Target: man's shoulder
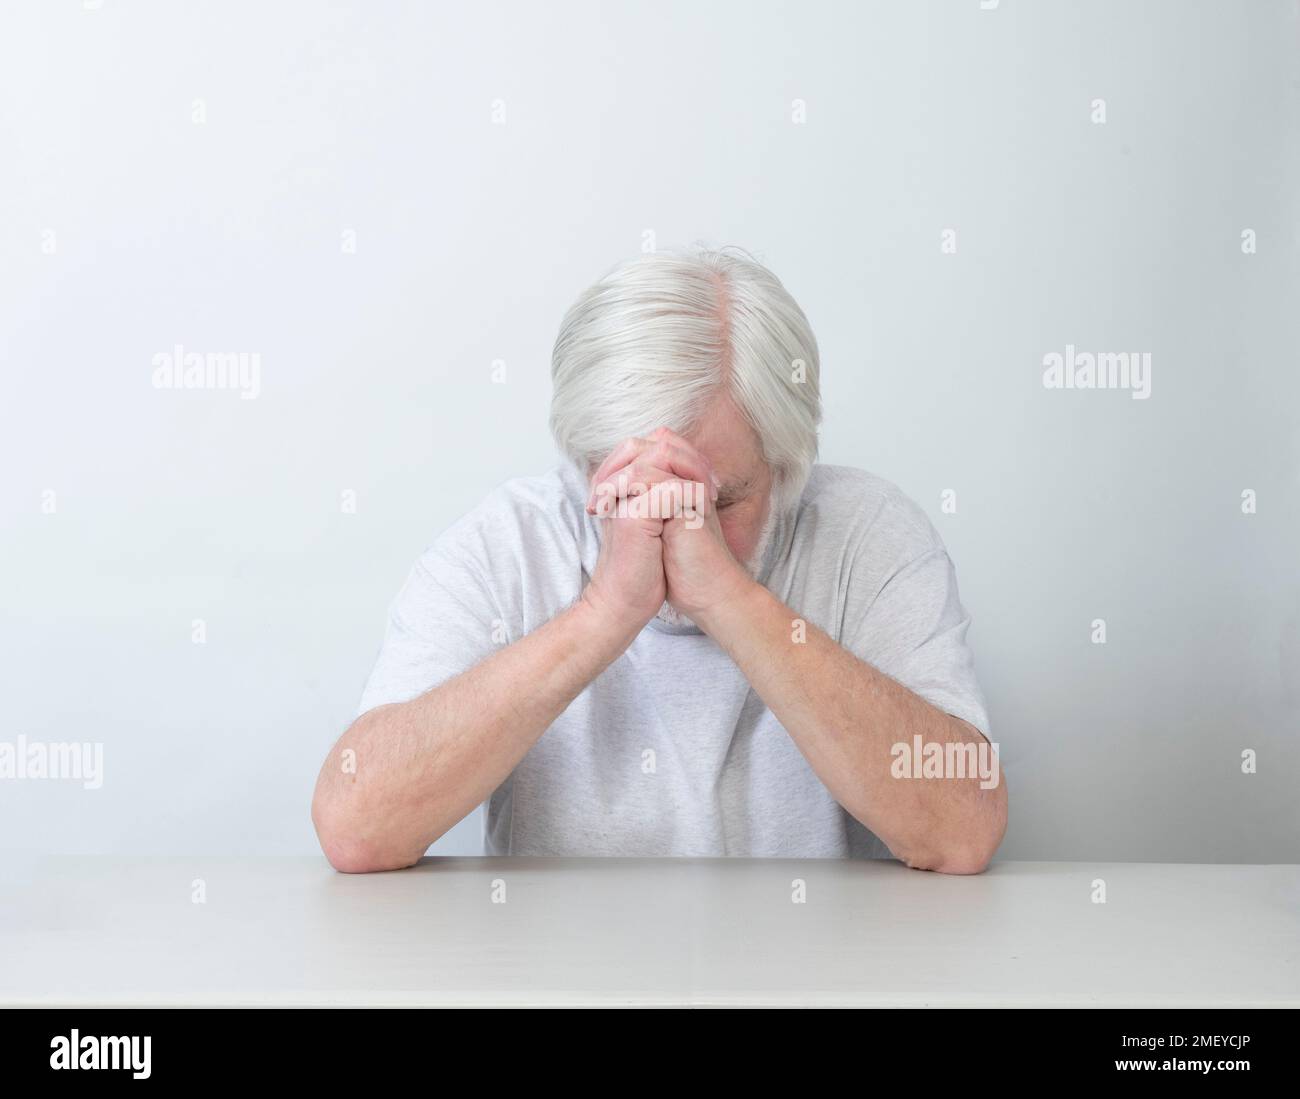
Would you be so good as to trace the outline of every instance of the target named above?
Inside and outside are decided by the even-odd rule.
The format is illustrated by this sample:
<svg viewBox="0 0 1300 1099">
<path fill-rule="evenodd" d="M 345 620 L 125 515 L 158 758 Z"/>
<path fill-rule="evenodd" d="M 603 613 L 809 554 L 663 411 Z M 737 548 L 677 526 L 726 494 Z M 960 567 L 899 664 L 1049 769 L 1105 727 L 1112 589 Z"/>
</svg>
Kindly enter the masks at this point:
<svg viewBox="0 0 1300 1099">
<path fill-rule="evenodd" d="M 528 556 L 570 552 L 581 543 L 585 527 L 585 502 L 581 497 L 582 488 L 575 471 L 566 466 L 558 466 L 543 474 L 512 478 L 491 489 L 480 502 L 446 528 L 429 549 L 431 553 L 467 554 L 480 559 L 517 558 L 522 550 Z"/>
<path fill-rule="evenodd" d="M 552 468 L 543 474 L 511 478 L 489 491 L 475 512 L 486 518 L 503 515 L 528 517 L 539 515 L 576 517 L 585 501 L 579 498 L 581 488 L 575 471 L 566 464 Z"/>
<path fill-rule="evenodd" d="M 875 541 L 881 539 L 909 546 L 919 553 L 929 549 L 942 549 L 942 541 L 924 510 L 895 484 L 867 470 L 844 466 L 817 464 L 813 468 L 800 501 L 800 511 L 819 522 L 842 527 L 848 535 Z"/>
</svg>

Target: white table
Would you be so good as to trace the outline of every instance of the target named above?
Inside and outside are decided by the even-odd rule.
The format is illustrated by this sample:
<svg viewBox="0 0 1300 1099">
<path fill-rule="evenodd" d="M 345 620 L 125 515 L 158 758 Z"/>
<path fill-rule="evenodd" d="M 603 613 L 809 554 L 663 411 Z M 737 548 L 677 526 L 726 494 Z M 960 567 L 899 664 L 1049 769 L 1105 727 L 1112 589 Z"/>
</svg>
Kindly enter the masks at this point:
<svg viewBox="0 0 1300 1099">
<path fill-rule="evenodd" d="M 774 860 L 616 860 L 437 858 L 405 871 L 360 877 L 337 874 L 321 858 L 57 858 L 24 861 L 5 855 L 0 875 L 0 1004 L 85 1005 L 579 1005 L 1010 1005 L 1231 1006 L 1300 1004 L 1300 866 L 1003 863 L 969 879 L 917 872 L 894 863 Z M 1106 904 L 1093 904 L 1093 880 L 1106 881 Z M 795 878 L 806 882 L 806 903 L 792 903 Z M 505 903 L 493 903 L 494 882 L 505 884 Z M 206 902 L 193 903 L 196 878 L 202 879 Z"/>
</svg>

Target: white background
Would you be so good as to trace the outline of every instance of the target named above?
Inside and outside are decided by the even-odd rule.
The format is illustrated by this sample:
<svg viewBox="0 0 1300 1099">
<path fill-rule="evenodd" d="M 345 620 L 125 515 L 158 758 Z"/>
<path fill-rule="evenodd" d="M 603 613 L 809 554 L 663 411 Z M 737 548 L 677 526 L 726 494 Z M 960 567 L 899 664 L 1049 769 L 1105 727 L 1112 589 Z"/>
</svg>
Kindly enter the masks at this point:
<svg viewBox="0 0 1300 1099">
<path fill-rule="evenodd" d="M 7 851 L 281 853 L 316 851 L 308 801 L 323 754 L 348 723 L 380 641 L 387 606 L 422 547 L 496 483 L 555 462 L 546 426 L 550 351 L 562 312 L 585 285 L 644 245 L 741 244 L 770 265 L 804 307 L 820 339 L 826 412 L 822 460 L 865 467 L 901 485 L 935 520 L 955 560 L 1012 800 L 1004 857 L 1268 862 L 1300 858 L 1300 583 L 1298 28 L 1296 3 L 913 3 L 201 4 L 7 4 L 0 16 L 0 395 L 1 739 L 102 741 L 103 789 L 46 781 L 0 781 L 0 846 Z M 1042 358 L 1065 347 L 1153 354 L 1152 396 L 1043 389 Z M 259 352 L 262 394 L 153 389 L 152 357 L 179 342 L 190 350 Z M 478 851 L 473 817 L 436 850 Z M 1258 774 L 1241 774 L 1243 749 L 1258 752 Z M 942 230 L 957 230 L 957 254 L 940 253 Z M 1242 490 L 1257 492 L 1258 514 L 1242 515 Z M 505 360 L 507 384 L 491 384 L 492 360 Z M 1090 642 L 1095 618 L 1107 621 L 1107 644 Z M 193 619 L 206 621 L 207 644 L 191 643 Z M 356 491 L 357 514 L 341 513 L 342 491 Z"/>
</svg>

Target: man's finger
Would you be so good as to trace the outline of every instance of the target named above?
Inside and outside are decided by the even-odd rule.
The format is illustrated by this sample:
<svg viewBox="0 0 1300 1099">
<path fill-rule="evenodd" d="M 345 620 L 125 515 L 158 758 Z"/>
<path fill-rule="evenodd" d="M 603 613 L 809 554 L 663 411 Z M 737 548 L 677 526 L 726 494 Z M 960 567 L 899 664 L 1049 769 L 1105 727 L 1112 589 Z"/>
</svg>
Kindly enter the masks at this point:
<svg viewBox="0 0 1300 1099">
<path fill-rule="evenodd" d="M 641 456 L 666 468 L 676 477 L 695 481 L 703 485 L 711 501 L 717 498 L 718 480 L 709 461 L 688 442 L 666 428 L 657 428 L 649 438 L 632 437 L 619 444 L 601 464 L 593 477 L 586 510 L 594 514 L 596 493 L 600 485 L 610 480 L 615 473 Z"/>
<path fill-rule="evenodd" d="M 666 452 L 659 446 L 652 450 L 646 451 L 622 468 L 614 471 L 594 487 L 593 496 L 612 493 L 615 497 L 638 495 L 647 488 L 659 483 L 677 481 L 693 485 L 692 496 L 711 501 L 715 497 L 708 479 L 710 475 L 705 465 L 691 456 Z"/>
<path fill-rule="evenodd" d="M 686 439 L 666 427 L 660 427 L 651 433 L 651 438 L 669 447 L 671 453 L 676 457 L 680 457 L 680 463 L 683 467 L 683 476 L 688 462 L 692 471 L 690 475 L 701 481 L 709 488 L 711 500 L 717 498 L 718 479 L 709 459 Z"/>
<path fill-rule="evenodd" d="M 650 465 L 638 458 L 594 482 L 587 509 L 589 513 L 602 517 L 609 517 L 620 499 L 633 499 L 646 493 L 654 484 L 672 478 L 668 471 Z M 603 501 L 610 501 L 603 516 L 601 506 Z"/>
<path fill-rule="evenodd" d="M 710 488 L 703 482 L 691 477 L 683 477 L 652 463 L 644 456 L 612 473 L 596 486 L 593 496 L 598 500 L 591 510 L 596 514 L 606 518 L 620 499 L 635 503 L 637 507 L 628 509 L 634 517 L 668 519 L 688 513 L 706 516 L 712 513 Z M 607 499 L 611 501 L 611 507 L 602 508 L 599 503 Z"/>
<path fill-rule="evenodd" d="M 611 473 L 628 464 L 647 446 L 651 445 L 648 440 L 637 437 L 629 437 L 614 448 L 597 469 L 592 479 L 592 488 L 589 494 L 587 510 L 591 512 L 594 508 L 595 488 L 607 479 Z"/>
</svg>

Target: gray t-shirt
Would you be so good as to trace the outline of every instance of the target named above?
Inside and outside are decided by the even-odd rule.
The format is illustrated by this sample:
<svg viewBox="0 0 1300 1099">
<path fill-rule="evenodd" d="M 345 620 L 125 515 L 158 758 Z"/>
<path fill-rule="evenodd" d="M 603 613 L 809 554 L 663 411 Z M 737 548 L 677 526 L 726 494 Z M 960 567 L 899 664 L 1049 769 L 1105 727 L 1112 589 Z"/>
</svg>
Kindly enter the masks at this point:
<svg viewBox="0 0 1300 1099">
<path fill-rule="evenodd" d="M 486 802 L 485 848 L 488 854 L 646 856 L 891 857 L 886 845 L 840 807 L 730 658 L 699 628 L 652 619 L 623 654 L 573 701 Z M 966 635 L 970 620 L 959 600 L 954 569 L 937 533 L 920 508 L 889 483 L 862 470 L 816 465 L 794 516 L 777 522 L 757 578 L 778 598 L 859 657 L 988 736 L 988 723 Z M 386 637 L 358 711 L 415 698 L 539 627 L 574 602 L 593 570 L 599 547 L 598 519 L 585 513 L 586 487 L 573 467 L 565 465 L 544 476 L 511 480 L 449 529 L 421 556 L 391 608 Z"/>
</svg>

